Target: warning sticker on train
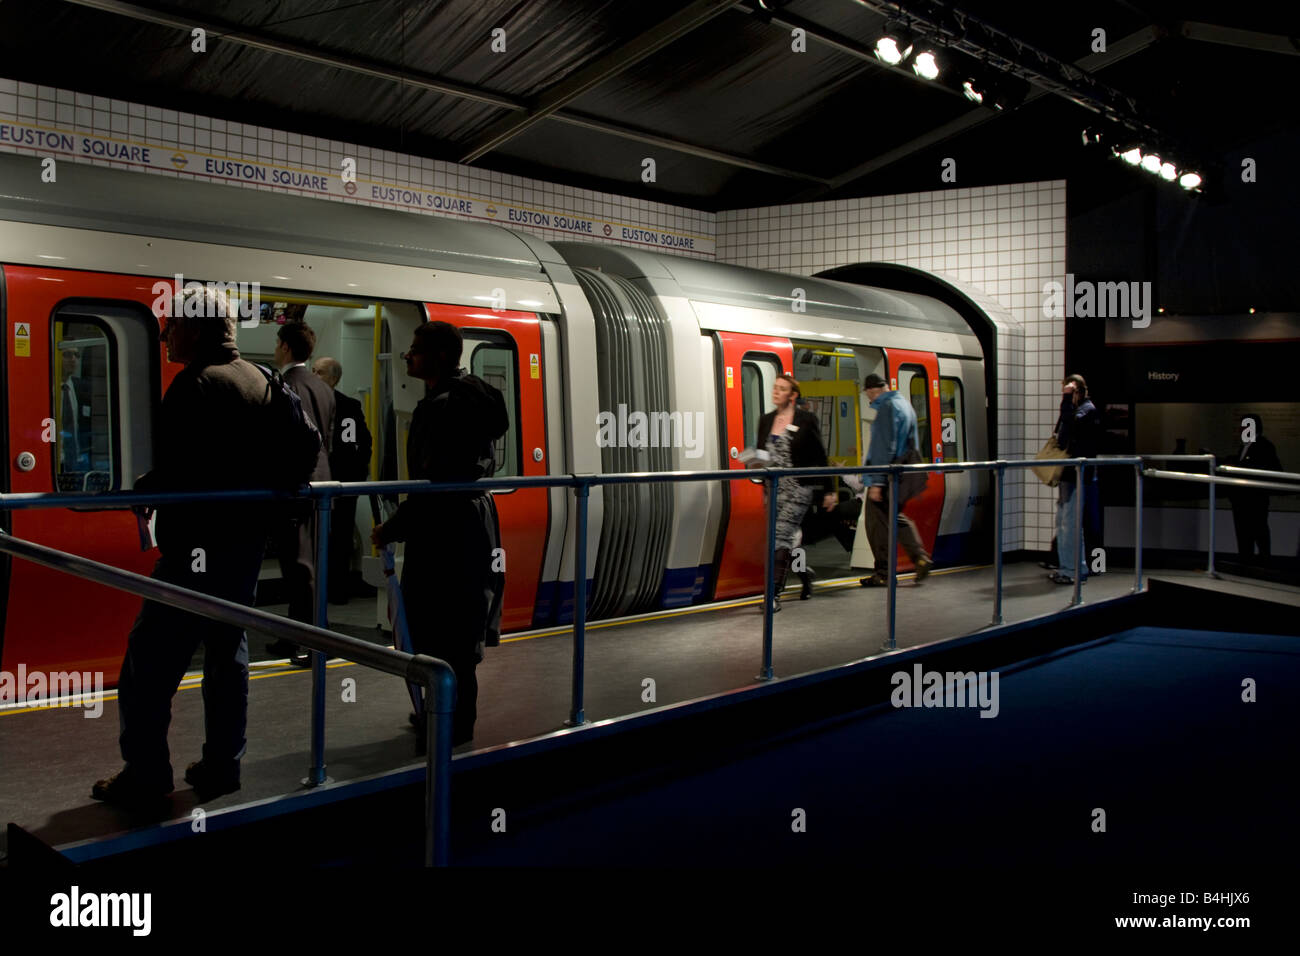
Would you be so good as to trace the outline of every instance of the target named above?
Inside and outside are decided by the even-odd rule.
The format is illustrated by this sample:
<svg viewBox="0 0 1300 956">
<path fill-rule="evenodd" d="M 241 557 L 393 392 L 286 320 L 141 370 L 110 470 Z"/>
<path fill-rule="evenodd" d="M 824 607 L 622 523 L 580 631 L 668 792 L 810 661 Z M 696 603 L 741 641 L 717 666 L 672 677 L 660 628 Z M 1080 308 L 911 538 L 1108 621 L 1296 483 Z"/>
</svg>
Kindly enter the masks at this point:
<svg viewBox="0 0 1300 956">
<path fill-rule="evenodd" d="M 30 324 L 26 323 L 16 323 L 14 327 L 14 355 L 17 357 L 30 357 Z"/>
</svg>

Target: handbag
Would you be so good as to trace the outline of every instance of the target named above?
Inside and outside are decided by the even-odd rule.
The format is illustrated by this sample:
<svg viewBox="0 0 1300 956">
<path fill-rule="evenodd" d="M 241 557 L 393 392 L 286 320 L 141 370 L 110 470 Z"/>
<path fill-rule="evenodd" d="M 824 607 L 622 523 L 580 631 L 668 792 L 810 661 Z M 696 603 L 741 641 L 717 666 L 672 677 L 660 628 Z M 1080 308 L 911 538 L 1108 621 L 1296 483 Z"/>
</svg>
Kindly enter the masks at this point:
<svg viewBox="0 0 1300 956">
<path fill-rule="evenodd" d="M 899 502 L 900 506 L 921 494 L 925 489 L 928 483 L 929 473 L 922 471 L 904 472 L 899 478 L 898 486 Z M 912 465 L 925 462 L 918 451 L 914 446 L 908 448 L 903 455 L 896 457 L 893 464 Z"/>
<path fill-rule="evenodd" d="M 1031 466 L 1032 471 L 1047 487 L 1056 487 L 1059 483 L 1065 467 L 1060 465 Z M 1068 457 L 1067 452 L 1058 445 L 1055 432 L 1045 443 L 1035 456 L 1036 460 L 1049 461 L 1053 459 L 1063 459 Z"/>
</svg>

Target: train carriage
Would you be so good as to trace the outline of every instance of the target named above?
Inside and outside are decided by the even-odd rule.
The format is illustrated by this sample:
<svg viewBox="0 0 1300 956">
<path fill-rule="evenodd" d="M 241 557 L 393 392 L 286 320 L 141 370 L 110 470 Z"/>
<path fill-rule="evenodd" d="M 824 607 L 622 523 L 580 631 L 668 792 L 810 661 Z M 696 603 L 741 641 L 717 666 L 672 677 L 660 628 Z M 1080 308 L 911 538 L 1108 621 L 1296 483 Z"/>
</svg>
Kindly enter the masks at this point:
<svg viewBox="0 0 1300 956">
<path fill-rule="evenodd" d="M 821 420 L 833 461 L 858 462 L 871 426 L 857 386 L 873 370 L 907 393 L 918 413 L 924 454 L 936 461 L 987 456 L 984 350 L 965 318 L 934 297 L 590 244 L 546 241 L 501 227 L 63 163 L 57 183 L 44 185 L 35 159 L 0 155 L 0 311 L 7 339 L 0 375 L 5 492 L 124 491 L 151 465 L 161 396 L 177 371 L 158 342 L 160 306 L 178 281 L 233 283 L 237 294 L 257 291 L 262 307 L 240 324 L 239 347 L 248 359 L 269 361 L 279 322 L 301 316 L 318 332 L 317 355 L 333 355 L 345 367 L 340 389 L 361 399 L 375 443 L 372 478 L 405 477 L 405 433 L 425 386 L 406 376 L 400 356 L 420 323 L 438 318 L 460 326 L 466 340 L 463 365 L 503 389 L 512 425 L 497 447 L 497 476 L 739 468 L 778 373 L 795 373 Z M 742 481 L 607 488 L 592 493 L 586 578 L 592 617 L 610 617 L 760 593 L 763 577 L 763 504 L 758 485 Z M 139 599 L 53 570 L 3 558 L 0 582 L 0 669 L 116 671 Z M 519 631 L 572 619 L 574 587 L 572 495 L 561 489 L 520 489 L 496 494 L 506 558 L 505 631 Z M 91 503 L 72 509 L 0 511 L 6 532 L 144 574 L 156 558 L 130 512 Z M 982 546 L 978 477 L 936 479 L 909 509 L 936 556 L 951 563 L 970 560 Z M 860 533 L 853 564 L 869 568 L 871 556 Z M 362 508 L 355 533 L 368 542 L 370 511 Z"/>
</svg>

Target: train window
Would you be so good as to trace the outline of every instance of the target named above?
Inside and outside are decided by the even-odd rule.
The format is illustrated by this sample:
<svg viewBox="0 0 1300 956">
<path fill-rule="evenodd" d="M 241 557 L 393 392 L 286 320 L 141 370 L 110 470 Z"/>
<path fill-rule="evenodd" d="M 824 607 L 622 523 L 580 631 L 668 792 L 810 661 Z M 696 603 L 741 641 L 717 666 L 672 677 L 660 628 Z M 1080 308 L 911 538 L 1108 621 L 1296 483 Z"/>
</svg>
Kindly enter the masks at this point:
<svg viewBox="0 0 1300 956">
<path fill-rule="evenodd" d="M 917 417 L 918 440 L 922 456 L 928 461 L 932 458 L 929 414 L 929 387 L 924 368 L 918 365 L 902 365 L 898 372 L 899 388 L 908 398 Z"/>
<path fill-rule="evenodd" d="M 745 442 L 756 441 L 759 448 L 766 442 L 766 436 L 757 436 L 759 420 L 770 408 L 770 395 L 777 375 L 781 373 L 781 366 L 775 357 L 756 354 L 747 354 L 742 361 L 741 372 L 742 406 L 742 425 Z"/>
<path fill-rule="evenodd" d="M 941 439 L 943 443 L 945 461 L 965 461 L 963 401 L 961 381 L 954 378 L 940 377 L 940 386 Z"/>
<path fill-rule="evenodd" d="M 60 491 L 130 490 L 136 477 L 152 468 L 153 423 L 160 379 L 157 319 L 144 306 L 134 303 L 105 303 L 73 302 L 59 307 L 52 320 L 54 339 L 51 368 L 55 486 Z"/>
<path fill-rule="evenodd" d="M 520 433 L 517 408 L 518 376 L 516 356 L 512 347 L 497 341 L 478 341 L 473 348 L 470 361 L 470 372 L 502 392 L 510 420 L 508 431 L 495 444 L 496 459 L 494 477 L 511 477 L 520 475 L 518 446 Z M 466 336 L 468 344 L 481 337 L 482 333 L 477 330 Z"/>
<path fill-rule="evenodd" d="M 52 381 L 53 393 L 56 488 L 60 491 L 105 491 L 119 486 L 121 469 L 114 429 L 114 390 L 111 372 L 115 364 L 116 344 L 108 330 L 87 317 L 56 318 Z"/>
</svg>

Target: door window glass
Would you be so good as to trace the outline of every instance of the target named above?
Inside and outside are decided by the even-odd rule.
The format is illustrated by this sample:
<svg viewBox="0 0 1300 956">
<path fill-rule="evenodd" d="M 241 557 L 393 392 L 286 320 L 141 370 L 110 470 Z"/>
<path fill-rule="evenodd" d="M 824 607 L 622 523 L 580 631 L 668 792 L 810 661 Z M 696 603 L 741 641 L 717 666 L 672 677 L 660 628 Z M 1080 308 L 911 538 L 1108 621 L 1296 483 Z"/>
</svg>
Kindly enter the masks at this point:
<svg viewBox="0 0 1300 956">
<path fill-rule="evenodd" d="M 116 397 L 112 372 L 116 356 L 116 343 L 108 330 L 97 323 L 80 316 L 66 318 L 56 317 L 52 373 L 55 452 L 52 456 L 56 473 L 56 488 L 60 491 L 106 491 L 120 486 L 121 458 L 114 428 Z"/>
<path fill-rule="evenodd" d="M 944 461 L 965 461 L 964 436 L 963 400 L 960 380 L 953 378 L 940 378 L 940 396 L 941 438 L 944 444 Z"/>
<path fill-rule="evenodd" d="M 479 342 L 473 349 L 470 365 L 470 372 L 502 392 L 508 413 L 509 425 L 507 432 L 495 442 L 495 468 L 494 477 L 510 477 L 519 475 L 519 426 L 515 410 L 517 406 L 518 370 L 515 352 L 510 346 L 496 342 Z"/>
<path fill-rule="evenodd" d="M 908 399 L 916 415 L 919 447 L 923 458 L 928 461 L 932 456 L 930 452 L 931 444 L 928 397 L 929 387 L 924 368 L 917 365 L 904 365 L 899 369 L 898 376 L 899 389 Z"/>
<path fill-rule="evenodd" d="M 781 369 L 776 359 L 769 356 L 750 354 L 744 357 L 741 369 L 743 439 L 745 443 L 758 442 L 754 447 L 764 447 L 767 437 L 757 435 L 759 422 L 763 415 L 772 409 L 770 397 L 772 388 Z"/>
</svg>

